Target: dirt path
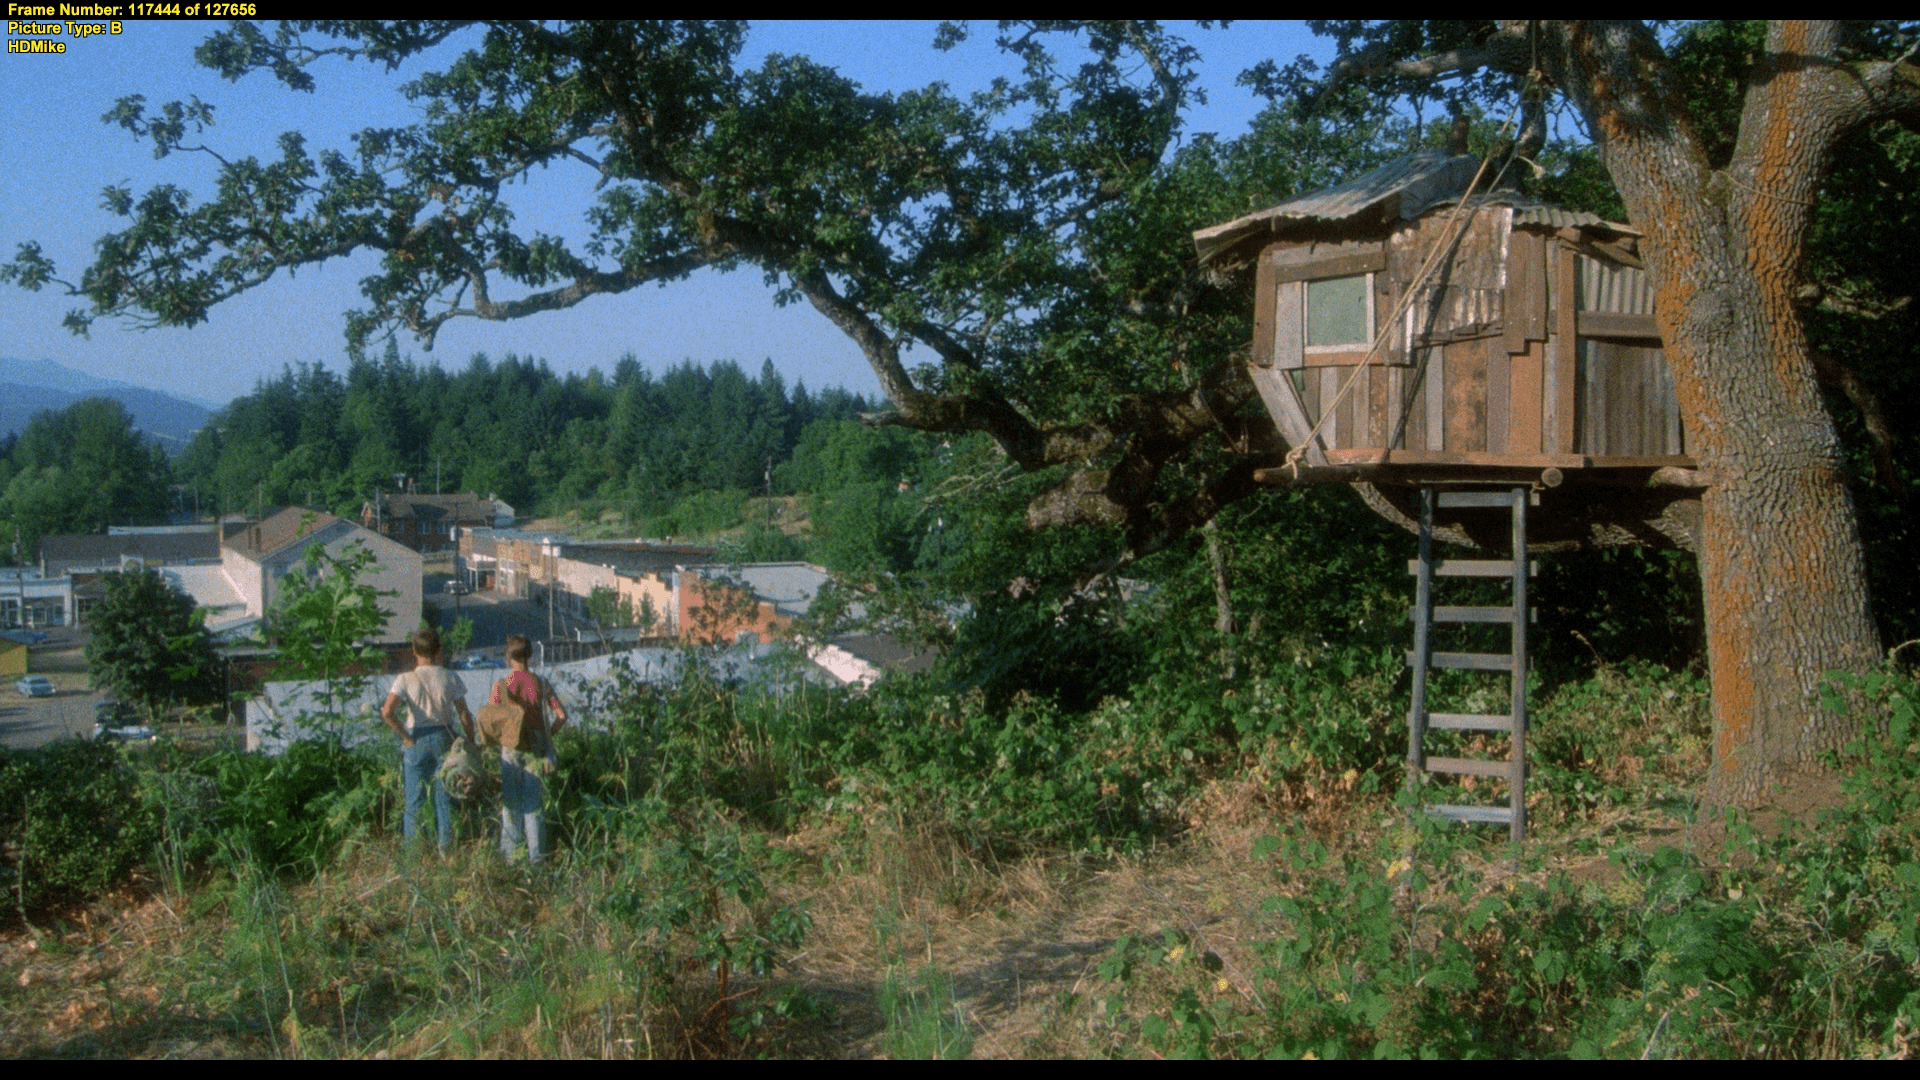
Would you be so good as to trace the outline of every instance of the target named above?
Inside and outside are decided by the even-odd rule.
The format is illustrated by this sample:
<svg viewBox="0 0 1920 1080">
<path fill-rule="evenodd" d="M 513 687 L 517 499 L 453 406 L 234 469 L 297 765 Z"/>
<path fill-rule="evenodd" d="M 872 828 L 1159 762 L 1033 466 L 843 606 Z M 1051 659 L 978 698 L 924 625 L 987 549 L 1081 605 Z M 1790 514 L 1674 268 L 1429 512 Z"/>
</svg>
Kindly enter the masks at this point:
<svg viewBox="0 0 1920 1080">
<path fill-rule="evenodd" d="M 1271 889 L 1271 869 L 1248 854 L 1256 832 L 1249 830 L 1153 857 L 1084 864 L 1057 858 L 989 869 L 929 845 L 924 837 L 901 842 L 894 854 L 918 873 L 894 878 L 919 884 L 912 895 L 877 887 L 869 874 L 812 892 L 815 929 L 792 968 L 799 981 L 833 1010 L 832 1032 L 821 1032 L 821 1051 L 832 1056 L 885 1057 L 887 1019 L 880 1014 L 880 988 L 889 975 L 901 986 L 923 987 L 929 968 L 945 975 L 979 1058 L 1081 1057 L 1101 1052 L 1101 1025 L 1076 1003 L 1108 990 L 1096 971 L 1122 934 L 1156 935 L 1172 927 L 1223 960 L 1222 977 L 1247 994 L 1258 962 L 1252 944 L 1272 931 L 1260 908 Z"/>
</svg>

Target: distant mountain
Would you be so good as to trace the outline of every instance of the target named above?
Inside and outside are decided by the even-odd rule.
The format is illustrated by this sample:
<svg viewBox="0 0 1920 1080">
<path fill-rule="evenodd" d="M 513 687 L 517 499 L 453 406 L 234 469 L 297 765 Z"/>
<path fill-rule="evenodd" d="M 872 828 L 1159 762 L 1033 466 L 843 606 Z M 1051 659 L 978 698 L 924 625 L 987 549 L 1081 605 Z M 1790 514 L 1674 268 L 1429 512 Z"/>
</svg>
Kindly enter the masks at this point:
<svg viewBox="0 0 1920 1080">
<path fill-rule="evenodd" d="M 88 397 L 107 397 L 120 401 L 132 416 L 137 426 L 172 452 L 178 452 L 219 406 L 182 398 L 119 381 L 92 376 L 46 361 L 27 361 L 0 357 L 0 432 L 21 432 L 37 411 L 62 409 Z"/>
</svg>

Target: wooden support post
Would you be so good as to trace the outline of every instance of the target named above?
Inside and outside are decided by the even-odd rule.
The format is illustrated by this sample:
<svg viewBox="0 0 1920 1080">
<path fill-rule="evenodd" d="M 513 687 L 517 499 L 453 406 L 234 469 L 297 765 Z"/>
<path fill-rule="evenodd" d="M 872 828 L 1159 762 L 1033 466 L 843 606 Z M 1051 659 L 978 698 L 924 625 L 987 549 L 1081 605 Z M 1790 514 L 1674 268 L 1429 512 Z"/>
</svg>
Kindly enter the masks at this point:
<svg viewBox="0 0 1920 1080">
<path fill-rule="evenodd" d="M 1414 646 L 1412 660 L 1412 699 L 1409 722 L 1408 784 L 1421 784 L 1425 767 L 1423 743 L 1427 720 L 1426 687 L 1431 650 L 1431 625 L 1433 578 L 1433 529 L 1435 490 L 1431 487 L 1423 487 L 1420 492 L 1420 527 L 1418 537 L 1418 561 L 1414 621 Z"/>
<path fill-rule="evenodd" d="M 1555 426 L 1549 453 L 1574 453 L 1577 445 L 1576 408 L 1578 379 L 1577 312 L 1579 302 L 1576 255 L 1572 248 L 1562 244 L 1554 249 L 1556 279 L 1554 323 L 1555 338 L 1553 356 L 1555 371 Z"/>
<path fill-rule="evenodd" d="M 1510 700 L 1511 732 L 1511 755 L 1509 792 L 1511 808 L 1511 839 L 1517 843 L 1525 839 L 1526 821 L 1525 779 L 1526 775 L 1525 736 L 1527 725 L 1526 701 L 1528 657 L 1527 652 L 1529 558 L 1527 552 L 1527 510 L 1530 492 L 1527 488 L 1515 487 L 1511 494 L 1513 572 L 1512 586 L 1511 659 L 1512 683 Z"/>
</svg>

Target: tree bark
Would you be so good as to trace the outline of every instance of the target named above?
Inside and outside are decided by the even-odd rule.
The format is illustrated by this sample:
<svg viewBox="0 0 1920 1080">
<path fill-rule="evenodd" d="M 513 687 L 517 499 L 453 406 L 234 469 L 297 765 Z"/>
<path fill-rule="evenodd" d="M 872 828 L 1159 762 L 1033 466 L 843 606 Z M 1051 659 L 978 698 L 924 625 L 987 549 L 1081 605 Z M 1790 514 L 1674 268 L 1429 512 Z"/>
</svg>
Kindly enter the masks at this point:
<svg viewBox="0 0 1920 1080">
<path fill-rule="evenodd" d="M 1573 25 L 1566 28 L 1563 84 L 1587 116 L 1605 162 L 1636 224 L 1647 233 L 1642 247 L 1658 298 L 1656 313 L 1688 431 L 1689 450 L 1718 482 L 1706 491 L 1700 549 L 1715 727 L 1713 765 L 1706 792 L 1708 802 L 1751 804 L 1764 798 L 1768 786 L 1847 742 L 1856 723 L 1821 709 L 1818 690 L 1827 671 L 1863 667 L 1877 659 L 1879 644 L 1868 601 L 1864 553 L 1847 487 L 1841 444 L 1817 386 L 1815 368 L 1794 299 L 1811 211 L 1830 148 L 1849 124 L 1848 90 L 1834 85 L 1836 45 L 1832 28 L 1795 24 L 1776 27 L 1769 39 L 1768 60 L 1749 91 L 1734 160 L 1726 172 L 1714 172 L 1698 146 L 1651 35 L 1638 27 Z"/>
</svg>

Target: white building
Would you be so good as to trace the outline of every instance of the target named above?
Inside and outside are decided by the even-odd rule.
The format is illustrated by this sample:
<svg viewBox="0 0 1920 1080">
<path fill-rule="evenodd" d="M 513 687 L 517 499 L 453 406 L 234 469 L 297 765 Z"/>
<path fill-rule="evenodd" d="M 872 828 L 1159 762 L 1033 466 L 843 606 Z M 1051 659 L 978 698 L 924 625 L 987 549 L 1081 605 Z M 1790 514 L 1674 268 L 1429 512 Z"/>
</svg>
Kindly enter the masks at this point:
<svg viewBox="0 0 1920 1080">
<path fill-rule="evenodd" d="M 380 606 L 391 613 L 376 642 L 399 642 L 408 640 L 421 623 L 423 568 L 421 554 L 352 522 L 325 513 L 291 507 L 252 525 L 231 526 L 222 543 L 222 571 L 227 584 L 240 599 L 246 615 L 259 620 L 271 611 L 279 595 L 284 577 L 304 571 L 303 558 L 308 548 L 319 543 L 336 559 L 354 544 L 362 544 L 374 555 L 374 564 L 359 580 L 386 594 Z"/>
</svg>

